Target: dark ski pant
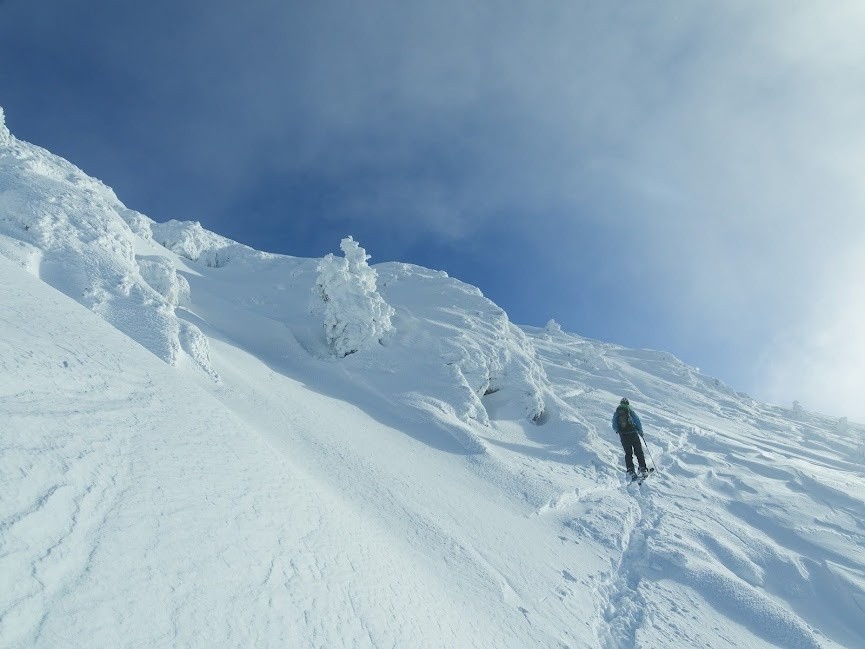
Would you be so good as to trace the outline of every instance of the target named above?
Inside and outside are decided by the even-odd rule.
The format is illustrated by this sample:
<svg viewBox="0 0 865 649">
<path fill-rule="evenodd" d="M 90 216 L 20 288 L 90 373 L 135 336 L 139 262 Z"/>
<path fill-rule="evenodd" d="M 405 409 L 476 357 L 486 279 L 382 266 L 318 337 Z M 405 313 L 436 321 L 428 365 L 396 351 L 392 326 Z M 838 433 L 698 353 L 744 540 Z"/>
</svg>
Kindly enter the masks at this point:
<svg viewBox="0 0 865 649">
<path fill-rule="evenodd" d="M 620 435 L 621 442 L 625 453 L 625 459 L 626 467 L 629 472 L 634 472 L 633 456 L 636 455 L 638 463 L 639 469 L 646 469 L 646 465 L 642 446 L 639 434 L 635 433 L 626 433 Z"/>
</svg>

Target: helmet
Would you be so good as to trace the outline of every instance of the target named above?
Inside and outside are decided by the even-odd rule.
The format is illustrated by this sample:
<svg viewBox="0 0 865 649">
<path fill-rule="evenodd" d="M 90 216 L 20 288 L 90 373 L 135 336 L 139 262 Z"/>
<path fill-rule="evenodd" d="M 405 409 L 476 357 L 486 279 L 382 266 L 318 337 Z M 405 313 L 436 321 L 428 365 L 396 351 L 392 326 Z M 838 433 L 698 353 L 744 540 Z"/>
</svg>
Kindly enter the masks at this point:
<svg viewBox="0 0 865 649">
<path fill-rule="evenodd" d="M 629 405 L 629 400 L 626 398 L 622 398 L 620 402 L 620 405 Z"/>
</svg>

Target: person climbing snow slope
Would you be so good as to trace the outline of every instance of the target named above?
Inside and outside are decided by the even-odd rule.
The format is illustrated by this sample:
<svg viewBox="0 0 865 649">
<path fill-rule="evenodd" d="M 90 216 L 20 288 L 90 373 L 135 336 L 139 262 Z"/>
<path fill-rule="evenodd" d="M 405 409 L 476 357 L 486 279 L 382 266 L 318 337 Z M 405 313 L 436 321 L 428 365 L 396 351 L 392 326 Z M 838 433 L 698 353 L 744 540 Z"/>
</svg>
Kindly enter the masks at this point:
<svg viewBox="0 0 865 649">
<path fill-rule="evenodd" d="M 612 427 L 619 435 L 625 454 L 625 462 L 627 471 L 632 479 L 636 478 L 633 456 L 636 455 L 640 472 L 644 475 L 649 473 L 645 460 L 641 439 L 643 435 L 643 429 L 639 416 L 631 407 L 627 398 L 622 398 L 614 413 L 612 420 Z"/>
</svg>

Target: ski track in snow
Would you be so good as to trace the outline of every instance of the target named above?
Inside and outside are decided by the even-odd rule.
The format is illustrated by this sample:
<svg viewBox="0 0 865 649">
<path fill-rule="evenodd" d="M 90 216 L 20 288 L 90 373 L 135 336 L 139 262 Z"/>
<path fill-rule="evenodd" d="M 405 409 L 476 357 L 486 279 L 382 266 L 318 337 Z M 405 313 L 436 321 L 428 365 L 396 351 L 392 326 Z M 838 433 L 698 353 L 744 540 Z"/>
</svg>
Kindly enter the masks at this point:
<svg viewBox="0 0 865 649">
<path fill-rule="evenodd" d="M 652 645 L 651 638 L 678 646 L 706 646 L 707 639 L 669 610 L 687 613 L 687 598 L 667 595 L 658 602 L 647 594 L 656 593 L 658 584 L 692 592 L 729 621 L 731 628 L 716 628 L 718 646 L 828 647 L 857 645 L 865 627 L 857 622 L 862 613 L 862 563 L 833 549 L 833 536 L 846 551 L 862 541 L 862 501 L 815 478 L 808 470 L 808 464 L 838 471 L 850 468 L 833 447 L 827 462 L 827 438 L 803 435 L 789 464 L 765 438 L 742 440 L 720 427 L 707 433 L 685 416 L 678 421 L 664 420 L 665 430 L 648 430 L 649 447 L 663 466 L 641 486 L 620 487 L 634 496 L 631 503 L 616 514 L 604 511 L 602 520 L 619 519 L 619 536 L 592 522 L 598 515 L 582 506 L 588 501 L 602 499 L 607 506 L 616 506 L 610 486 L 561 494 L 540 510 L 541 516 L 569 508 L 581 514 L 567 525 L 584 537 L 620 539 L 622 550 L 603 583 L 598 586 L 600 618 L 597 628 L 598 645 L 609 649 Z M 832 519 L 820 521 L 820 542 L 809 541 L 814 528 L 800 532 L 779 521 L 774 496 L 767 499 L 763 479 L 790 489 L 782 502 L 802 498 L 801 510 L 817 507 Z M 812 591 L 820 601 L 834 602 L 815 611 L 812 603 L 788 609 L 776 602 L 790 597 L 790 591 Z M 639 404 L 641 383 L 630 378 L 611 394 L 639 395 L 631 400 Z M 810 623 L 835 630 L 837 644 L 816 631 Z M 707 518 L 708 503 L 720 504 L 722 513 Z M 661 618 L 667 618 L 663 632 L 653 626 Z M 742 445 L 743 453 L 729 454 L 730 446 Z M 807 556 L 825 556 L 824 563 L 807 560 Z M 793 524 L 796 505 L 786 505 Z M 766 453 L 754 459 L 754 449 L 766 448 Z M 764 414 L 756 423 L 773 421 Z M 858 537 L 849 537 L 850 529 L 859 531 Z M 732 520 L 739 535 L 730 532 Z M 666 448 L 657 447 L 666 436 Z M 746 504 L 751 495 L 756 503 Z"/>
</svg>

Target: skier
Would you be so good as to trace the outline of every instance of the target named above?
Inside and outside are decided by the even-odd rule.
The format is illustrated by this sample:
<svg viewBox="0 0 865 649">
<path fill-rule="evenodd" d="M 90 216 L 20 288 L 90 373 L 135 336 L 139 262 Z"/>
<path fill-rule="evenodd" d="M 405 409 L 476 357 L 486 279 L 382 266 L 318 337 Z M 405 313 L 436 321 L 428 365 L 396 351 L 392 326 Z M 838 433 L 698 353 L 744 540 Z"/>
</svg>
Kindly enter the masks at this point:
<svg viewBox="0 0 865 649">
<path fill-rule="evenodd" d="M 637 478 L 633 461 L 633 455 L 636 455 L 640 472 L 644 476 L 649 473 L 646 463 L 640 438 L 643 437 L 642 425 L 638 415 L 631 407 L 627 398 L 622 398 L 619 405 L 616 409 L 612 419 L 612 427 L 619 435 L 625 454 L 625 462 L 628 473 L 632 480 Z"/>
</svg>

